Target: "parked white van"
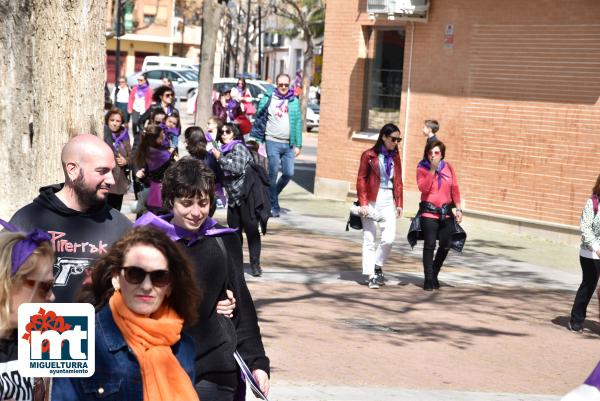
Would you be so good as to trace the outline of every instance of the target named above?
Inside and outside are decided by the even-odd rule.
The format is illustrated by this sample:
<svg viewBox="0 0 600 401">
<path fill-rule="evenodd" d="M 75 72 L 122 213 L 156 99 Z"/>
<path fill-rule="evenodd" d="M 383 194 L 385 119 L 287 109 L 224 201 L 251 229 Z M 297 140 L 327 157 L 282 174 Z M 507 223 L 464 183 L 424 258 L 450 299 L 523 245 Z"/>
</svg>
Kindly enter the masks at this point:
<svg viewBox="0 0 600 401">
<path fill-rule="evenodd" d="M 147 56 L 144 60 L 142 67 L 142 71 L 146 71 L 150 69 L 161 68 L 167 67 L 168 68 L 184 68 L 193 69 L 197 71 L 199 70 L 199 65 L 197 61 L 190 59 L 181 57 L 169 56 Z"/>
</svg>

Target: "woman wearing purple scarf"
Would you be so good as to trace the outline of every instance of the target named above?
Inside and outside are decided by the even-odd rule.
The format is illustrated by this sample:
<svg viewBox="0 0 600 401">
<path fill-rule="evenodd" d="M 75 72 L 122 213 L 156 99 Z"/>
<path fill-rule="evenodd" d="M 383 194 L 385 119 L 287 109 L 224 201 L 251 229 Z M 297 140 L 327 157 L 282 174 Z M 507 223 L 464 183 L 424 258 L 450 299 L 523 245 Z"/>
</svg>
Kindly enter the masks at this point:
<svg viewBox="0 0 600 401">
<path fill-rule="evenodd" d="M 259 276 L 263 273 L 260 265 L 261 239 L 259 229 L 259 223 L 254 212 L 248 202 L 248 198 L 244 196 L 247 177 L 246 172 L 250 164 L 255 161 L 253 155 L 244 144 L 242 134 L 234 124 L 226 123 L 217 136 L 217 140 L 222 144 L 221 149 L 213 149 L 212 152 L 219 164 L 224 174 L 223 182 L 228 196 L 228 205 L 227 220 L 229 227 L 238 228 L 240 239 L 242 239 L 242 230 L 246 233 L 248 243 L 251 269 L 253 276 Z"/>
<path fill-rule="evenodd" d="M 54 258 L 49 235 L 45 232 L 37 229 L 27 234 L 22 232 L 15 226 L 0 220 L 0 226 L 8 231 L 0 232 L 0 376 L 2 384 L 0 388 L 0 400 L 15 400 L 19 401 L 44 400 L 47 387 L 41 378 L 23 377 L 19 372 L 17 366 L 18 353 L 17 338 L 18 308 L 21 304 L 30 302 L 43 303 L 54 301 L 53 286 L 53 273 L 52 269 Z M 34 390 L 19 392 L 19 388 L 29 388 Z"/>
<path fill-rule="evenodd" d="M 120 109 L 114 108 L 105 114 L 104 141 L 113 149 L 116 165 L 112 172 L 116 183 L 110 187 L 107 200 L 108 204 L 114 208 L 120 211 L 121 209 L 123 197 L 127 192 L 130 184 L 130 172 L 132 152 L 128 130 L 124 125 L 124 117 L 123 113 Z"/>
<path fill-rule="evenodd" d="M 166 170 L 174 160 L 174 154 L 169 151 L 169 145 L 164 143 L 166 135 L 164 131 L 160 126 L 154 125 L 148 125 L 144 130 L 141 137 L 141 143 L 135 155 L 135 161 L 136 165 L 139 169 L 136 174 L 139 179 L 145 180 L 145 185 L 149 187 L 145 204 L 148 210 L 159 213 L 165 211 L 161 198 L 161 185 L 164 174 Z M 141 197 L 138 202 L 142 201 Z"/>
<path fill-rule="evenodd" d="M 254 304 L 244 278 L 242 247 L 235 229 L 223 227 L 209 216 L 210 206 L 214 199 L 214 173 L 200 161 L 190 157 L 185 157 L 170 166 L 164 174 L 162 190 L 162 198 L 170 214 L 161 216 L 148 213 L 137 220 L 136 225 L 150 225 L 164 232 L 173 240 L 182 245 L 194 266 L 197 282 L 205 292 L 198 313 L 198 323 L 184 331 L 196 341 L 196 369 L 195 385 L 201 401 L 230 401 L 244 399 L 244 385 L 233 354 L 236 350 L 251 370 L 262 391 L 268 394 L 269 386 L 269 360 L 265 354 Z"/>
<path fill-rule="evenodd" d="M 219 99 L 213 103 L 213 115 L 216 116 L 225 122 L 234 122 L 238 116 L 242 114 L 242 111 L 238 102 L 232 98 L 231 94 L 231 90 L 225 90 L 220 93 Z"/>
<path fill-rule="evenodd" d="M 363 273 L 368 276 L 368 288 L 376 289 L 385 284 L 382 268 L 389 255 L 396 233 L 396 219 L 401 216 L 403 204 L 401 160 L 399 154 L 398 145 L 402 140 L 400 130 L 396 125 L 389 123 L 382 127 L 375 145 L 362 153 L 356 185 L 363 229 L 363 257 L 362 261 Z M 376 243 L 377 224 L 382 232 L 379 244 Z"/>
</svg>

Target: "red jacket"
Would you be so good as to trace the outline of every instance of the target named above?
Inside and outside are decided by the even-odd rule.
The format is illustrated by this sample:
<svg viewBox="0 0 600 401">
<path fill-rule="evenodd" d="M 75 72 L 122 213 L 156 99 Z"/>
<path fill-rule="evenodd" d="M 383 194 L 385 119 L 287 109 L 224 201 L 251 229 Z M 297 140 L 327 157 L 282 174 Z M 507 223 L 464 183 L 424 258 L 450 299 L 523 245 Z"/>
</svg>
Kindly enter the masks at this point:
<svg viewBox="0 0 600 401">
<path fill-rule="evenodd" d="M 356 186 L 357 190 L 359 205 L 366 206 L 370 202 L 376 202 L 380 184 L 380 171 L 378 154 L 371 148 L 362 153 L 361 157 Z M 395 203 L 397 207 L 403 207 L 403 191 L 401 160 L 399 154 L 396 154 L 393 159 L 394 163 L 393 188 L 393 192 Z"/>
</svg>

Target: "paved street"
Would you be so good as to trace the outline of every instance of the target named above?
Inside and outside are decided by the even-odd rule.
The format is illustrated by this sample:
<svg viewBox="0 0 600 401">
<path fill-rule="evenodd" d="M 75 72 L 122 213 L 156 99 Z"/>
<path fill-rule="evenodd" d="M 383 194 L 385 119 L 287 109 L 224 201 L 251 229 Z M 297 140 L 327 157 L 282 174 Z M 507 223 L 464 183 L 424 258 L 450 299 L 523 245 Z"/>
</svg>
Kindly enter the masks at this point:
<svg viewBox="0 0 600 401">
<path fill-rule="evenodd" d="M 421 400 L 557 400 L 570 389 L 582 382 L 598 361 L 597 345 L 600 329 L 597 300 L 592 300 L 584 335 L 575 335 L 565 328 L 574 294 L 580 279 L 577 248 L 532 237 L 507 235 L 480 221 L 470 221 L 467 214 L 464 225 L 470 237 L 462 254 L 450 253 L 440 277 L 443 286 L 439 292 L 422 291 L 421 247 L 410 249 L 405 239 L 409 218 L 399 220 L 397 239 L 388 265 L 383 268 L 389 282 L 380 290 L 368 290 L 361 274 L 361 231 L 344 231 L 349 203 L 317 199 L 312 195 L 318 134 L 306 134 L 302 158 L 298 160 L 295 180 L 283 191 L 281 204 L 286 211 L 280 219 L 270 219 L 268 234 L 263 237 L 263 278 L 247 277 L 258 310 L 265 345 L 272 362 L 272 400 Z M 225 222 L 225 211 L 218 210 L 216 217 Z"/>
</svg>

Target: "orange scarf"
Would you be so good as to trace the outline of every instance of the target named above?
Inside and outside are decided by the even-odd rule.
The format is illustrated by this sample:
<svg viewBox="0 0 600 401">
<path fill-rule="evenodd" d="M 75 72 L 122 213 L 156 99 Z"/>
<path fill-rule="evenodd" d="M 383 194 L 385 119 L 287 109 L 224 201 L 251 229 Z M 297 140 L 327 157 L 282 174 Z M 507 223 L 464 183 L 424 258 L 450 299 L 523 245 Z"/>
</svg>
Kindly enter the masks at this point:
<svg viewBox="0 0 600 401">
<path fill-rule="evenodd" d="M 116 291 L 110 299 L 109 304 L 114 321 L 137 358 L 140 365 L 143 387 L 143 401 L 154 401 L 179 400 L 183 401 L 198 400 L 197 394 L 190 378 L 172 352 L 171 346 L 180 340 L 183 321 L 173 309 L 164 304 L 150 317 L 144 317 L 134 313 L 126 306 L 120 291 Z"/>
</svg>

